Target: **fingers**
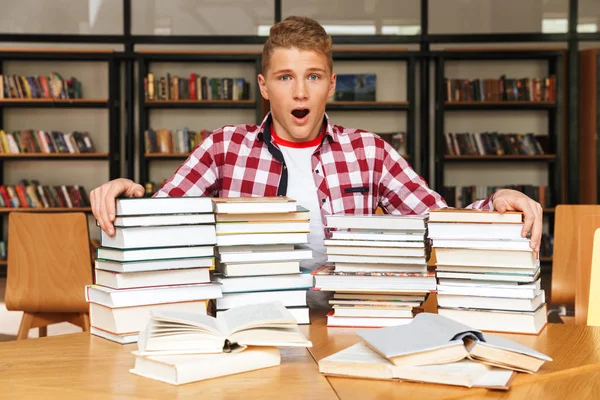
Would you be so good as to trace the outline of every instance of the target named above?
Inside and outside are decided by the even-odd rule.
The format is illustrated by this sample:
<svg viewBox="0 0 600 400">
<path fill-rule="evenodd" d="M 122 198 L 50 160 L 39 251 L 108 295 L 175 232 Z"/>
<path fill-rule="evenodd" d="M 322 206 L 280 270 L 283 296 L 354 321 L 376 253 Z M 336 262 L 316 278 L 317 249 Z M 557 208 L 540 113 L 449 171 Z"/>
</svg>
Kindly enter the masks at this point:
<svg viewBox="0 0 600 400">
<path fill-rule="evenodd" d="M 522 237 L 526 237 L 533 228 L 536 217 L 535 211 L 532 208 L 530 203 L 527 199 L 523 199 L 523 201 L 520 201 L 519 207 L 523 213 L 524 217 L 524 222 L 521 234 Z"/>
<path fill-rule="evenodd" d="M 531 207 L 534 211 L 535 216 L 535 220 L 533 226 L 531 236 L 530 247 L 538 254 L 540 250 L 541 239 L 543 228 L 543 212 L 542 208 L 540 204 L 530 199 Z"/>
<path fill-rule="evenodd" d="M 117 179 L 102 185 L 91 192 L 92 211 L 101 229 L 110 236 L 114 236 L 114 228 L 113 223 L 116 215 L 115 199 L 124 193 L 129 197 L 142 197 L 138 195 L 141 187 L 143 197 L 143 187 L 127 179 Z"/>
</svg>

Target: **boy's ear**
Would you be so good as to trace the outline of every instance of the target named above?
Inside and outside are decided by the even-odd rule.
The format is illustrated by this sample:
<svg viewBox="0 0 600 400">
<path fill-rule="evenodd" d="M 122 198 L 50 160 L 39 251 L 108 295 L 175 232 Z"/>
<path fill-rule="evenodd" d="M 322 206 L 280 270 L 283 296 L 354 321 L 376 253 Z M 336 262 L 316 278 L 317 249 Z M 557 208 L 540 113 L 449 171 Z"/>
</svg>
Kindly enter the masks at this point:
<svg viewBox="0 0 600 400">
<path fill-rule="evenodd" d="M 331 79 L 328 92 L 328 97 L 332 97 L 334 95 L 336 87 L 336 82 L 337 74 L 332 72 Z"/>
<path fill-rule="evenodd" d="M 267 87 L 266 86 L 266 82 L 265 78 L 262 74 L 258 74 L 257 79 L 260 91 L 262 96 L 265 100 L 269 100 Z"/>
</svg>

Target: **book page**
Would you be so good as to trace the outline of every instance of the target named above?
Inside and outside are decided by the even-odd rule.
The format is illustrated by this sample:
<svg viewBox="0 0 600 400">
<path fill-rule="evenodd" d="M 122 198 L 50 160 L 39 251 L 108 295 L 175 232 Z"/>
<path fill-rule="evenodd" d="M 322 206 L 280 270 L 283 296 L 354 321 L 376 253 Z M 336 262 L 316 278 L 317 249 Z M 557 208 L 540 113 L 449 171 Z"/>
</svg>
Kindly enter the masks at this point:
<svg viewBox="0 0 600 400">
<path fill-rule="evenodd" d="M 322 359 L 333 362 L 351 362 L 375 364 L 383 364 L 391 366 L 392 364 L 386 359 L 370 348 L 362 341 L 346 349 Z"/>
<path fill-rule="evenodd" d="M 486 333 L 484 343 L 477 343 L 483 346 L 487 346 L 522 354 L 542 360 L 548 361 L 552 361 L 552 358 L 542 353 L 536 351 L 526 346 L 520 344 L 501 337 L 488 334 Z"/>
<path fill-rule="evenodd" d="M 220 314 L 218 318 L 224 326 L 225 332 L 231 334 L 246 329 L 273 324 L 292 324 L 297 325 L 297 321 L 289 311 L 283 306 L 281 302 L 277 301 L 278 302 L 260 303 L 247 305 L 230 309 Z"/>
<path fill-rule="evenodd" d="M 208 331 L 218 336 L 225 336 L 224 328 L 220 322 L 218 322 L 216 318 L 206 315 L 197 313 L 190 313 L 170 310 L 172 311 L 151 311 L 152 325 L 152 330 L 156 329 L 161 331 L 164 334 L 170 331 L 174 333 L 183 328 L 191 328 Z"/>
<path fill-rule="evenodd" d="M 462 340 L 454 338 L 461 333 L 469 332 L 479 336 L 481 333 L 455 321 L 437 314 L 425 313 L 419 313 L 409 324 L 372 330 L 361 330 L 357 332 L 373 349 L 388 359 L 395 357 L 441 349 L 454 346 L 463 346 Z"/>
</svg>

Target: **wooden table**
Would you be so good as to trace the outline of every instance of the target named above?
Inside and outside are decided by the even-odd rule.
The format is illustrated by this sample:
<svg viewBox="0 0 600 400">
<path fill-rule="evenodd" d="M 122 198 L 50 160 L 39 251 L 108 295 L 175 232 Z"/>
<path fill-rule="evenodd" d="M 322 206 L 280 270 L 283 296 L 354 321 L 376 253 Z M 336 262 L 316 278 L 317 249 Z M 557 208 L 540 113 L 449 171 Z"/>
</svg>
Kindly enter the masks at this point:
<svg viewBox="0 0 600 400">
<path fill-rule="evenodd" d="M 191 384 L 175 386 L 134 375 L 128 371 L 134 366 L 134 357 L 131 353 L 137 346 L 133 344 L 124 346 L 84 333 L 0 343 L 0 398 L 62 398 L 91 399 L 120 398 L 171 399 L 179 397 L 186 398 L 229 398 L 233 399 L 264 398 L 306 399 L 311 398 L 336 399 L 335 394 L 325 377 L 320 374 L 314 360 L 305 348 L 282 349 L 282 362 L 280 367 L 273 367 Z"/>
<path fill-rule="evenodd" d="M 319 399 L 340 398 L 345 399 L 394 398 L 450 399 L 461 398 L 474 399 L 482 397 L 505 399 L 533 399 L 600 398 L 600 329 L 583 326 L 551 324 L 538 336 L 501 335 L 550 355 L 555 361 L 546 363 L 537 374 L 519 374 L 508 393 L 441 385 L 326 377 L 318 372 L 317 360 L 355 344 L 360 339 L 351 328 L 326 328 L 324 312 L 312 310 L 311 315 L 313 324 L 300 327 L 314 343 L 311 349 L 283 349 L 281 366 L 185 385 L 178 387 L 133 375 L 128 371 L 134 366 L 134 356 L 130 353 L 137 345 L 121 345 L 84 333 L 0 343 L 0 397 L 15 398 L 121 398 L 173 398 L 181 396 L 219 398 L 302 398 Z"/>
</svg>

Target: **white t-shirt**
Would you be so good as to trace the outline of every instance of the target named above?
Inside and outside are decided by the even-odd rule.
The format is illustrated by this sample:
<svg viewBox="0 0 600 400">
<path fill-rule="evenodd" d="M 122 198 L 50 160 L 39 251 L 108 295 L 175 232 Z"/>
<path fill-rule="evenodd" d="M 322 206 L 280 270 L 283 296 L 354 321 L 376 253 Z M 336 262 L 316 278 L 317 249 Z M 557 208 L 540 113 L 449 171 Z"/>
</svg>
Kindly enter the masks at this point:
<svg viewBox="0 0 600 400">
<path fill-rule="evenodd" d="M 279 147 L 283 155 L 287 169 L 288 175 L 288 179 L 287 196 L 297 201 L 298 204 L 310 211 L 310 232 L 308 236 L 308 245 L 313 251 L 313 260 L 304 260 L 300 263 L 302 267 L 312 270 L 324 264 L 326 260 L 324 241 L 324 229 L 321 217 L 321 212 L 312 170 L 311 158 L 317 146 L 305 147 L 290 147 L 283 144 L 279 143 Z"/>
</svg>

